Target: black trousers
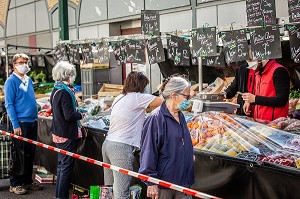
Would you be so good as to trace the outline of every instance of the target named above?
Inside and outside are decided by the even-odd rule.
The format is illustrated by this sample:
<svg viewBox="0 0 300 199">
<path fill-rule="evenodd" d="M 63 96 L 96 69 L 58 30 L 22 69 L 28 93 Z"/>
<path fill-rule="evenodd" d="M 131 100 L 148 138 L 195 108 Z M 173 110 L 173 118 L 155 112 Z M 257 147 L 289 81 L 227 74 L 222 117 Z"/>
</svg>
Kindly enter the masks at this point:
<svg viewBox="0 0 300 199">
<path fill-rule="evenodd" d="M 11 152 L 11 159 L 10 178 L 10 182 L 11 186 L 18 186 L 30 184 L 33 182 L 32 177 L 33 167 L 33 163 L 35 155 L 35 152 L 36 146 L 32 144 L 17 139 L 13 139 L 12 143 Z M 20 136 L 30 139 L 37 141 L 37 122 L 20 122 L 19 124 L 22 131 L 22 135 Z"/>
</svg>

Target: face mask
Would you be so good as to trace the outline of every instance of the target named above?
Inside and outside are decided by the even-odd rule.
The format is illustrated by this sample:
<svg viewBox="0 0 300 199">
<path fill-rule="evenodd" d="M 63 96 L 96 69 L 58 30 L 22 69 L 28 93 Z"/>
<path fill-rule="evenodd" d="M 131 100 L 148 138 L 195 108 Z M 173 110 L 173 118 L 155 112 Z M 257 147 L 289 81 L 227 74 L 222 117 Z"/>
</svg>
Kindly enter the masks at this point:
<svg viewBox="0 0 300 199">
<path fill-rule="evenodd" d="M 182 111 L 185 110 L 190 106 L 191 102 L 186 99 L 185 98 L 181 104 L 178 104 L 179 111 L 180 110 Z"/>
<path fill-rule="evenodd" d="M 258 62 L 256 61 L 245 61 L 248 63 L 248 67 L 247 68 L 251 69 L 256 70 L 257 66 L 258 66 Z"/>
<path fill-rule="evenodd" d="M 25 73 L 29 72 L 29 69 L 27 65 L 26 64 L 22 64 L 22 65 L 15 66 L 18 72 L 22 74 L 27 74 Z"/>
<path fill-rule="evenodd" d="M 76 77 L 75 76 L 71 76 L 70 79 L 70 83 L 71 85 L 74 84 Z"/>
</svg>

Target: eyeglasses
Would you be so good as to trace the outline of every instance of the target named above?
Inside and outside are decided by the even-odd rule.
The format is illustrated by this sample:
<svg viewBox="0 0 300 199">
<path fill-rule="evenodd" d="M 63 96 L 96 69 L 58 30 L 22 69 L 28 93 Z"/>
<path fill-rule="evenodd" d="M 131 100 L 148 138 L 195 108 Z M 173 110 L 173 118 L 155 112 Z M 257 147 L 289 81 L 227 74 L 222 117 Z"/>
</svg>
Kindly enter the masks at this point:
<svg viewBox="0 0 300 199">
<path fill-rule="evenodd" d="M 178 94 L 183 96 L 187 98 L 185 99 L 189 100 L 191 97 L 191 95 L 180 94 Z"/>
</svg>

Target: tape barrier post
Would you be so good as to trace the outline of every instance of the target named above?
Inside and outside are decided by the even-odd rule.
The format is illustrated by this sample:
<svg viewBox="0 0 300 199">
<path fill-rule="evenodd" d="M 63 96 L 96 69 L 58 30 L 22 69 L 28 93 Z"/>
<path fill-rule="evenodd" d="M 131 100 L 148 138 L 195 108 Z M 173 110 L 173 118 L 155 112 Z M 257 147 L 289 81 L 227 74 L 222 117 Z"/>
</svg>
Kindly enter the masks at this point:
<svg viewBox="0 0 300 199">
<path fill-rule="evenodd" d="M 112 170 L 117 171 L 130 176 L 138 178 L 142 180 L 151 182 L 158 185 L 178 191 L 186 194 L 205 199 L 222 199 L 218 197 L 217 197 L 207 194 L 191 189 L 170 183 L 166 181 L 161 180 L 141 174 L 125 169 L 106 163 L 90 158 L 74 153 L 63 150 L 60 149 L 40 142 L 34 141 L 30 139 L 0 130 L 0 134 L 6 135 L 11 137 L 17 139 L 36 145 L 40 147 L 48 149 L 62 154 L 70 156 L 74 158 L 82 160 L 86 162 L 107 168 Z"/>
</svg>

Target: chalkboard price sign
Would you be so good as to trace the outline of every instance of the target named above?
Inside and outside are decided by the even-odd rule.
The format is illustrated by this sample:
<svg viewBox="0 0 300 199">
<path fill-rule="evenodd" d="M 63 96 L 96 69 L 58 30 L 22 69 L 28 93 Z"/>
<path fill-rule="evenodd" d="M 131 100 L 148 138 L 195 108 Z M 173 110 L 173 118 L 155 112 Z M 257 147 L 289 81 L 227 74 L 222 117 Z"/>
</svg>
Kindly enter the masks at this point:
<svg viewBox="0 0 300 199">
<path fill-rule="evenodd" d="M 178 50 L 176 52 L 174 59 L 174 65 L 179 66 L 189 66 L 190 64 L 190 40 L 188 39 L 178 37 Z"/>
<path fill-rule="evenodd" d="M 95 61 L 96 63 L 105 64 L 109 64 L 109 57 L 108 46 L 108 42 L 101 40 L 103 41 L 98 42 L 95 47 L 95 51 L 94 49 L 93 54 L 94 59 L 96 59 Z"/>
<path fill-rule="evenodd" d="M 268 25 L 275 25 L 276 23 L 276 17 L 275 4 L 275 0 L 246 0 L 246 4 L 247 18 L 248 26 L 262 26 L 263 24 Z"/>
<path fill-rule="evenodd" d="M 290 36 L 289 34 L 289 39 L 291 51 L 291 58 L 294 59 L 295 64 L 296 63 L 300 63 L 300 24 L 296 24 L 298 25 L 289 25 L 288 27 Z"/>
<path fill-rule="evenodd" d="M 300 22 L 300 4 L 299 0 L 288 0 L 288 4 L 289 16 L 289 22 L 291 23 L 296 22 Z"/>
<path fill-rule="evenodd" d="M 257 60 L 262 60 L 280 58 L 282 57 L 281 46 L 280 38 L 280 34 L 279 30 L 277 26 L 268 26 L 264 28 L 256 28 L 250 29 L 250 38 L 252 54 L 252 59 Z"/>
<path fill-rule="evenodd" d="M 208 66 L 221 67 L 225 67 L 225 59 L 224 54 L 222 51 L 219 55 L 215 56 L 206 57 L 202 58 L 202 65 Z M 192 58 L 192 65 L 198 65 L 198 58 Z"/>
<path fill-rule="evenodd" d="M 94 63 L 93 58 L 92 48 L 91 44 L 82 44 L 81 50 L 82 50 L 83 63 L 85 64 L 88 63 Z"/>
<path fill-rule="evenodd" d="M 198 56 L 204 57 L 211 56 L 215 56 L 217 52 L 216 43 L 216 27 L 208 27 L 204 28 L 201 28 L 192 30 L 191 34 L 192 38 L 192 57 L 200 57 Z"/>
<path fill-rule="evenodd" d="M 153 10 L 142 10 L 141 13 L 141 18 L 142 32 L 143 34 L 156 35 L 160 35 L 160 24 L 159 11 Z"/>
<path fill-rule="evenodd" d="M 172 60 L 174 60 L 176 53 L 178 49 L 178 37 L 176 36 L 170 35 L 172 36 L 168 39 L 167 40 L 168 54 L 168 58 Z"/>
<path fill-rule="evenodd" d="M 247 60 L 248 58 L 248 44 L 246 35 L 246 31 L 243 29 L 241 30 L 237 30 L 226 32 L 222 32 L 221 34 L 221 38 L 223 42 L 223 44 L 225 55 L 226 62 L 229 64 L 230 63 L 238 61 Z"/>
<path fill-rule="evenodd" d="M 146 60 L 145 59 L 145 41 L 143 40 L 128 40 L 126 48 L 127 58 L 126 57 L 126 62 L 133 63 L 145 64 Z"/>
<path fill-rule="evenodd" d="M 80 64 L 79 46 L 78 45 L 70 44 L 68 45 L 68 49 L 69 59 L 70 63 L 75 64 Z"/>
<path fill-rule="evenodd" d="M 124 41 L 118 42 L 120 41 L 116 42 L 112 42 L 111 44 L 114 51 L 114 54 L 118 65 L 121 65 L 126 63 L 126 44 L 127 42 L 123 40 Z"/>
<path fill-rule="evenodd" d="M 67 46 L 65 44 L 61 44 L 57 46 L 56 46 L 54 54 L 54 58 L 56 62 L 64 60 L 65 61 L 69 60 L 68 59 L 67 52 Z"/>
<path fill-rule="evenodd" d="M 149 63 L 152 64 L 161 62 L 165 61 L 164 49 L 163 48 L 162 42 L 160 37 L 156 37 L 156 38 L 149 39 L 147 43 L 147 51 Z"/>
</svg>

